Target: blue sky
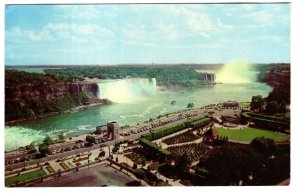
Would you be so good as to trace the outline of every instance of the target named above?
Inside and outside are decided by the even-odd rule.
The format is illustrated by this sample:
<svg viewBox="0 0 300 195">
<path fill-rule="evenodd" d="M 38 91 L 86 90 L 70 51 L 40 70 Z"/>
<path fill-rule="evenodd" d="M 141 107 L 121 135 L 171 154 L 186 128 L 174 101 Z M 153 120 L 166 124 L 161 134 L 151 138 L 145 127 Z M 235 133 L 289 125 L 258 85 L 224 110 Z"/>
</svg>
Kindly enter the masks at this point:
<svg viewBox="0 0 300 195">
<path fill-rule="evenodd" d="M 5 65 L 42 64 L 113 64 L 136 63 L 226 63 L 230 61 L 245 60 L 252 62 L 268 63 L 273 62 L 290 62 L 290 4 L 190 4 L 142 5 L 136 4 L 126 5 L 7 5 L 5 11 Z"/>
</svg>

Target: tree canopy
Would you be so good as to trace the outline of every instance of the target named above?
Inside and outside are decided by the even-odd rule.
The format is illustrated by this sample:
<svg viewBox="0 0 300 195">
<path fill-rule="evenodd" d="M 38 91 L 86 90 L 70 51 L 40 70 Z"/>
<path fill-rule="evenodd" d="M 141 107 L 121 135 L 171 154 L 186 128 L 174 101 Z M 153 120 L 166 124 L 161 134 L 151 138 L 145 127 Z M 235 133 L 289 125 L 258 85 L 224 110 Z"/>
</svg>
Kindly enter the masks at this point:
<svg viewBox="0 0 300 195">
<path fill-rule="evenodd" d="M 253 96 L 251 101 L 250 108 L 251 106 L 251 110 L 257 110 L 262 111 L 263 109 L 264 103 L 265 105 L 265 99 L 260 95 L 256 95 L 258 96 Z"/>
<path fill-rule="evenodd" d="M 210 154 L 208 158 L 205 162 L 198 165 L 199 166 L 203 166 L 208 172 L 208 185 L 239 185 L 241 181 L 245 185 L 254 185 L 259 182 L 263 175 L 265 170 L 266 164 L 264 157 L 258 152 L 252 148 L 247 146 L 239 146 L 225 145 L 217 148 Z"/>
<path fill-rule="evenodd" d="M 263 154 L 268 156 L 274 154 L 275 150 L 275 147 L 274 140 L 268 138 L 262 137 L 257 137 L 253 139 L 250 144 L 251 145 L 255 148 L 260 152 L 263 153 Z"/>
</svg>

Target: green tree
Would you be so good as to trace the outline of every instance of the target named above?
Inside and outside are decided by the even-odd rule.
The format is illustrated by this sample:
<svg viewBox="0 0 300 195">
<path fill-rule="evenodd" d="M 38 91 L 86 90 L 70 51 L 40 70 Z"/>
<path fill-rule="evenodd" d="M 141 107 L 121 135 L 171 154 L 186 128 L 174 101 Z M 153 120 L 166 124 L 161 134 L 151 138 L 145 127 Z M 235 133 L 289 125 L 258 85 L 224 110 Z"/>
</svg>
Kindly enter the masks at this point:
<svg viewBox="0 0 300 195">
<path fill-rule="evenodd" d="M 95 137 L 88 135 L 86 137 L 86 141 L 90 143 L 95 143 Z"/>
<path fill-rule="evenodd" d="M 35 148 L 36 144 L 35 142 L 31 142 L 30 144 L 25 146 L 26 150 L 31 150 Z"/>
<path fill-rule="evenodd" d="M 112 150 L 113 153 L 115 153 L 119 150 L 119 146 L 115 145 Z"/>
<path fill-rule="evenodd" d="M 104 157 L 105 155 L 105 151 L 102 150 L 99 154 L 98 157 Z"/>
<path fill-rule="evenodd" d="M 256 149 L 263 154 L 267 156 L 271 156 L 270 155 L 274 154 L 275 150 L 275 147 L 274 140 L 273 140 L 269 138 L 261 137 L 257 137 L 253 139 L 250 144 L 252 146 Z"/>
<path fill-rule="evenodd" d="M 271 102 L 267 102 L 266 108 L 266 112 L 269 114 L 273 114 L 279 112 L 280 106 L 277 102 L 278 101 L 269 101 Z"/>
<path fill-rule="evenodd" d="M 42 156 L 44 156 L 49 152 L 48 145 L 45 143 L 41 144 L 39 146 L 39 151 Z"/>
<path fill-rule="evenodd" d="M 194 107 L 194 103 L 188 103 L 187 106 L 188 109 L 193 109 Z"/>
<path fill-rule="evenodd" d="M 64 133 L 63 132 L 59 134 L 58 137 L 59 140 L 64 140 L 65 138 Z"/>
<path fill-rule="evenodd" d="M 265 99 L 261 97 L 263 96 L 260 95 L 256 95 L 258 96 L 253 96 L 251 102 L 250 106 L 251 110 L 255 110 L 262 111 L 263 109 L 263 107 L 265 103 Z"/>
<path fill-rule="evenodd" d="M 267 165 L 267 162 L 263 155 L 255 150 L 253 147 L 249 146 L 228 145 L 224 145 L 219 148 L 215 148 L 209 156 L 205 161 L 199 164 L 199 168 L 205 168 L 208 172 L 207 185 L 239 185 L 240 181 L 242 181 L 244 185 L 256 185 L 261 184 L 261 182 L 264 178 Z"/>
<path fill-rule="evenodd" d="M 142 169 L 136 169 L 134 172 L 134 174 L 137 178 L 142 180 L 143 179 L 146 177 L 146 174 L 144 170 Z"/>
<path fill-rule="evenodd" d="M 44 140 L 43 143 L 44 143 L 49 146 L 49 144 L 50 146 L 53 142 L 52 138 L 48 135 L 47 135 Z"/>
</svg>

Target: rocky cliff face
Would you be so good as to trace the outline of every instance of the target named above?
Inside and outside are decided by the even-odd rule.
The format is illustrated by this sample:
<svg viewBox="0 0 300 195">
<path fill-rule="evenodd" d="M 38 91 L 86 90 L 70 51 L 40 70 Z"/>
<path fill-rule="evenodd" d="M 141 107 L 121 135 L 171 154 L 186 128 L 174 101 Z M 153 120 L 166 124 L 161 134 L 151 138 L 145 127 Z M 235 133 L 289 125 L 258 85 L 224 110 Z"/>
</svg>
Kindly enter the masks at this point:
<svg viewBox="0 0 300 195">
<path fill-rule="evenodd" d="M 57 83 L 53 84 L 53 83 L 49 84 L 45 83 L 43 84 L 35 85 L 31 83 L 25 83 L 14 86 L 6 87 L 5 92 L 5 100 L 12 100 L 16 101 L 22 99 L 26 100 L 39 99 L 47 99 L 51 97 L 57 97 L 66 95 L 73 96 L 77 96 L 83 93 L 87 93 L 96 98 L 97 96 L 98 87 L 96 83 Z"/>
<path fill-rule="evenodd" d="M 102 100 L 97 97 L 98 87 L 97 83 L 69 82 L 49 82 L 51 83 L 44 82 L 20 83 L 16 85 L 12 85 L 6 86 L 5 91 L 5 118 L 6 122 L 18 120 L 19 121 L 30 119 L 38 117 L 46 116 L 50 114 L 63 112 L 70 109 L 83 105 L 88 105 L 92 103 L 103 104 L 111 103 L 107 100 Z"/>
</svg>

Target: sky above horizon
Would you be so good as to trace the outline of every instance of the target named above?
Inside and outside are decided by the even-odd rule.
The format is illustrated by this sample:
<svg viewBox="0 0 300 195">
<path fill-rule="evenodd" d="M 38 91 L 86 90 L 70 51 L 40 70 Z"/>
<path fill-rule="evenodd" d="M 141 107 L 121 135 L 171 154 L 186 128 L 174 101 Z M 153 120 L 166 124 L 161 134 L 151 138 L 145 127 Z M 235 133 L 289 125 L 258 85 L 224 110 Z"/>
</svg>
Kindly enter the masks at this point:
<svg viewBox="0 0 300 195">
<path fill-rule="evenodd" d="M 247 61 L 255 63 L 269 63 L 290 62 L 290 4 L 144 4 L 146 5 L 136 4 L 100 5 L 7 5 L 5 9 L 5 65 L 78 64 L 136 64 L 141 63 L 145 64 L 152 63 L 226 63 L 232 61 Z"/>
</svg>

